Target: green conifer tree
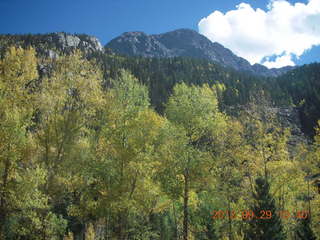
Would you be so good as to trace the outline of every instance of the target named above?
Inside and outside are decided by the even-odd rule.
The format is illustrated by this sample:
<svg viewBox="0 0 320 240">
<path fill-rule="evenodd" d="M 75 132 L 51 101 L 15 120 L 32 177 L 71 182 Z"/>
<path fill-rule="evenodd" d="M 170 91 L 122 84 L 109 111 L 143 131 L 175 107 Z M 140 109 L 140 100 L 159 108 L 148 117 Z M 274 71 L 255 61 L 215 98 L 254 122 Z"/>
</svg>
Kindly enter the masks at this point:
<svg viewBox="0 0 320 240">
<path fill-rule="evenodd" d="M 251 215 L 249 222 L 249 226 L 247 230 L 245 239 L 250 240 L 281 240 L 286 238 L 280 218 L 276 211 L 277 211 L 274 200 L 270 193 L 270 187 L 268 182 L 265 178 L 259 177 L 256 179 L 255 192 L 253 195 L 254 199 L 254 203 L 251 209 L 253 210 L 254 216 Z M 267 214 L 263 214 L 267 211 L 273 215 Z"/>
<path fill-rule="evenodd" d="M 305 219 L 300 219 L 298 220 L 298 224 L 295 232 L 297 239 L 302 240 L 316 240 L 316 238 L 310 225 L 311 225 L 311 220 L 309 217 Z"/>
</svg>

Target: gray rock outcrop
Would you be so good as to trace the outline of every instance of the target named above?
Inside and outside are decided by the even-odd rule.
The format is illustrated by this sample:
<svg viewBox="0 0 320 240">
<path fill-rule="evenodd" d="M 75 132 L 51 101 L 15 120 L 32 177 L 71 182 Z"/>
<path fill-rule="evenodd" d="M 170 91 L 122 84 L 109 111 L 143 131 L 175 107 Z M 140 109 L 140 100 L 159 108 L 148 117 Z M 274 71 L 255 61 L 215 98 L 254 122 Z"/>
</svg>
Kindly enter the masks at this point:
<svg viewBox="0 0 320 240">
<path fill-rule="evenodd" d="M 58 32 L 56 33 L 43 34 L 39 34 L 13 35 L 0 35 L 0 52 L 7 47 L 13 45 L 18 45 L 24 47 L 32 46 L 36 49 L 38 54 L 43 55 L 50 58 L 55 58 L 59 57 L 58 52 L 69 52 L 73 50 L 78 49 L 88 54 L 96 52 L 104 53 L 104 49 L 102 45 L 96 37 L 91 36 L 83 34 L 70 34 L 62 32 Z"/>
</svg>

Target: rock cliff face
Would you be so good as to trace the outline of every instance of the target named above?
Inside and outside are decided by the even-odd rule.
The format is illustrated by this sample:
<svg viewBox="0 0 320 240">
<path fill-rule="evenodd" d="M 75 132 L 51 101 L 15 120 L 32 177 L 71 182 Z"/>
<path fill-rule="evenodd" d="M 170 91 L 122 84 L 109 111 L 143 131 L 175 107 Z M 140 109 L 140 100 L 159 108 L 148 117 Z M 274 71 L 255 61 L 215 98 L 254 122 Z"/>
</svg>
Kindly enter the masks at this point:
<svg viewBox="0 0 320 240">
<path fill-rule="evenodd" d="M 51 34 L 47 39 L 48 42 L 52 42 L 55 43 L 56 47 L 61 50 L 66 51 L 75 49 L 79 49 L 87 53 L 91 53 L 99 51 L 99 52 L 103 52 L 104 50 L 103 46 L 101 44 L 98 39 L 92 36 L 84 35 L 74 35 L 63 33 L 58 33 L 54 34 Z"/>
<path fill-rule="evenodd" d="M 75 49 L 79 49 L 89 54 L 95 52 L 104 52 L 104 49 L 98 39 L 92 36 L 81 34 L 69 34 L 60 32 L 58 33 L 43 34 L 29 35 L 0 35 L 0 51 L 2 52 L 5 47 L 12 45 L 19 45 L 24 47 L 31 46 L 35 47 L 37 51 L 40 55 L 44 55 L 51 58 L 55 58 L 58 57 L 58 52 L 69 52 Z"/>
<path fill-rule="evenodd" d="M 35 48 L 38 56 L 51 58 L 54 59 L 58 58 L 60 53 L 69 53 L 74 50 L 78 49 L 85 53 L 87 56 L 93 53 L 103 53 L 105 52 L 104 48 L 97 38 L 92 36 L 81 34 L 69 34 L 61 32 L 57 33 L 41 34 L 13 35 L 0 35 L 0 58 L 4 53 L 6 48 L 10 46 L 20 46 L 25 48 L 31 46 Z M 44 76 L 50 72 L 50 66 L 39 62 L 38 68 L 40 76 Z"/>
<path fill-rule="evenodd" d="M 226 67 L 232 68 L 238 71 L 248 72 L 256 75 L 269 76 L 277 76 L 290 70 L 292 68 L 289 67 L 277 69 L 269 69 L 264 66 L 258 64 L 252 65 L 246 60 L 237 56 L 228 49 L 216 42 L 212 42 L 204 36 L 190 29 L 180 29 L 168 33 L 153 35 L 148 35 L 142 32 L 127 32 L 109 42 L 105 47 L 113 49 L 116 53 L 132 56 L 154 57 L 161 58 L 166 58 L 182 56 L 205 59 L 216 62 Z"/>
</svg>

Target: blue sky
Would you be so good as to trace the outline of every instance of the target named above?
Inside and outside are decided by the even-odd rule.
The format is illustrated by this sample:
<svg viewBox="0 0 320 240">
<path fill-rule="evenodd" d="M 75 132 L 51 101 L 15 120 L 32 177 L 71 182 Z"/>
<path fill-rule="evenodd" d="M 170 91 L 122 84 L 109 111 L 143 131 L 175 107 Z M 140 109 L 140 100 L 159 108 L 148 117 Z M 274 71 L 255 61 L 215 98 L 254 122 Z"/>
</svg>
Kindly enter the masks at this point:
<svg viewBox="0 0 320 240">
<path fill-rule="evenodd" d="M 215 0 L 123 0 L 80 0 L 76 1 L 66 0 L 30 0 L 26 1 L 20 0 L 0 0 L 0 33 L 4 34 L 29 33 L 44 33 L 62 31 L 73 33 L 84 33 L 97 36 L 104 45 L 113 38 L 127 31 L 143 31 L 149 34 L 166 32 L 179 28 L 190 28 L 198 31 L 198 25 L 200 20 L 207 17 L 215 11 L 225 13 L 231 10 L 235 10 L 237 5 L 243 2 L 248 3 L 253 9 L 260 8 L 266 12 L 269 1 L 263 0 L 248 0 L 244 1 L 230 0 L 219 1 Z M 307 63 L 315 61 L 319 61 L 320 51 L 320 47 L 317 47 L 300 57 L 300 61 L 295 62 L 299 64 Z M 290 1 L 291 4 L 298 2 L 306 4 L 305 0 L 298 1 Z"/>
</svg>

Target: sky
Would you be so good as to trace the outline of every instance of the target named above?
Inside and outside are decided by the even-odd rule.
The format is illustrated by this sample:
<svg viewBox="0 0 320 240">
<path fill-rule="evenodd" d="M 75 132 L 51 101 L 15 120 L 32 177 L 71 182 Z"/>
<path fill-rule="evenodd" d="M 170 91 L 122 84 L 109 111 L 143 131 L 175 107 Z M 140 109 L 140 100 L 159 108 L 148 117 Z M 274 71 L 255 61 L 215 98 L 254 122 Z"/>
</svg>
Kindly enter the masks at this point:
<svg viewBox="0 0 320 240">
<path fill-rule="evenodd" d="M 162 33 L 181 28 L 188 28 L 193 29 L 204 35 L 214 42 L 218 42 L 230 49 L 237 55 L 245 58 L 252 63 L 261 63 L 268 67 L 280 67 L 286 65 L 300 65 L 320 60 L 320 0 L 225 0 L 221 1 L 215 0 L 105 0 L 27 0 L 0 0 L 0 34 L 6 34 L 41 33 L 58 32 L 62 31 L 70 33 L 83 33 L 96 36 L 104 44 L 123 33 L 130 31 L 142 31 L 148 34 Z"/>
</svg>

